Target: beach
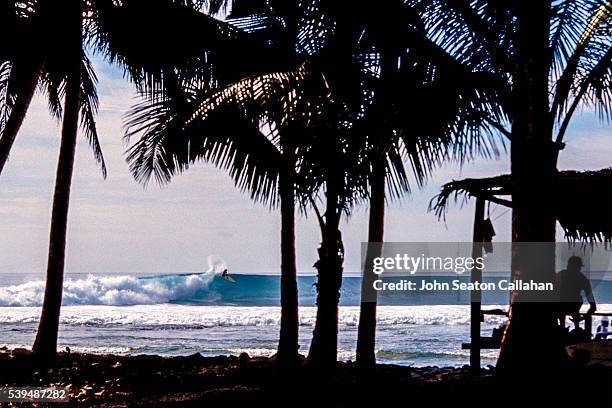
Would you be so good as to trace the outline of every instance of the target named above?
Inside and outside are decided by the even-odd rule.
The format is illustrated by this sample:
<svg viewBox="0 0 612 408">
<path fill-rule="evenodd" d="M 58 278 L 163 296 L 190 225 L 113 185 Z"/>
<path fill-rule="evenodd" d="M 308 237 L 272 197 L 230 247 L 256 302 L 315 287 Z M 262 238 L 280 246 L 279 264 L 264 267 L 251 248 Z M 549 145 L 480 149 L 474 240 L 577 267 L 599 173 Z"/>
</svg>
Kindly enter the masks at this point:
<svg viewBox="0 0 612 408">
<path fill-rule="evenodd" d="M 374 378 L 360 378 L 356 367 L 350 363 L 339 363 L 335 372 L 327 376 L 313 375 L 305 368 L 298 369 L 290 376 L 278 376 L 274 366 L 274 359 L 250 357 L 245 353 L 239 356 L 202 357 L 198 354 L 189 356 L 166 358 L 153 355 L 127 356 L 59 353 L 57 364 L 52 367 L 36 367 L 28 351 L 22 349 L 10 350 L 0 350 L 0 363 L 3 367 L 1 383 L 11 386 L 26 385 L 68 387 L 71 406 L 102 406 L 109 407 L 132 406 L 236 406 L 240 404 L 277 406 L 289 404 L 293 406 L 349 406 L 368 401 L 374 405 L 378 402 L 398 401 L 411 396 L 405 392 L 424 394 L 426 389 L 451 389 L 458 386 L 463 388 L 461 397 L 468 396 L 466 385 L 475 382 L 467 377 L 467 369 L 429 367 L 416 369 L 392 365 L 380 365 Z M 491 371 L 485 371 L 477 383 L 490 383 L 493 377 Z M 318 393 L 311 392 L 316 387 Z"/>
<path fill-rule="evenodd" d="M 436 367 L 413 368 L 395 365 L 378 365 L 375 372 L 364 375 L 353 363 L 338 363 L 336 369 L 324 375 L 311 373 L 305 366 L 281 375 L 275 369 L 274 358 L 250 357 L 246 353 L 239 356 L 204 357 L 199 354 L 168 358 L 152 355 L 133 356 L 99 355 L 59 352 L 57 363 L 46 367 L 37 366 L 29 352 L 23 349 L 11 350 L 0 348 L 0 382 L 8 386 L 33 385 L 44 387 L 68 388 L 69 402 L 60 406 L 131 407 L 207 406 L 218 407 L 247 405 L 252 406 L 321 406 L 335 407 L 404 405 L 420 401 L 435 406 L 445 404 L 479 406 L 489 406 L 503 396 L 504 401 L 554 402 L 563 400 L 565 386 L 583 387 L 580 397 L 583 402 L 598 401 L 601 392 L 612 380 L 612 370 L 601 366 L 577 367 L 559 376 L 543 367 L 534 367 L 533 376 L 524 376 L 523 380 L 533 379 L 537 372 L 537 381 L 530 382 L 498 377 L 492 369 L 483 369 L 479 377 L 470 377 L 468 368 Z"/>
</svg>

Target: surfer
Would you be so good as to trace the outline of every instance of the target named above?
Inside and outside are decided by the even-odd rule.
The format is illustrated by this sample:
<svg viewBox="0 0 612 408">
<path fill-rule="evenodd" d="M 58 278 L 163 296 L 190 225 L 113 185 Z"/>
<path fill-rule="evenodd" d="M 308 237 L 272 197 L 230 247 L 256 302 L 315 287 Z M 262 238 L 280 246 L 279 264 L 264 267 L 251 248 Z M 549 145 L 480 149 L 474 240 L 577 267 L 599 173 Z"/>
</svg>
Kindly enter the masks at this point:
<svg viewBox="0 0 612 408">
<path fill-rule="evenodd" d="M 228 274 L 228 269 L 224 269 L 222 272 L 221 276 L 226 280 L 229 282 L 234 283 L 236 283 L 236 280 Z"/>
</svg>

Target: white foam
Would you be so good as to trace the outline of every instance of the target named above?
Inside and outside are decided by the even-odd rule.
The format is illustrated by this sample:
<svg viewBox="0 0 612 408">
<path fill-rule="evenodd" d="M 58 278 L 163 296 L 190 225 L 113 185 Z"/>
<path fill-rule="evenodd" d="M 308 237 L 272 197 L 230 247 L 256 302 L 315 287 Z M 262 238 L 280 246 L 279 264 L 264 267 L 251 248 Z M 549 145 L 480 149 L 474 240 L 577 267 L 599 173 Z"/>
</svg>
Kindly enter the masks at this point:
<svg viewBox="0 0 612 408">
<path fill-rule="evenodd" d="M 185 298 L 193 295 L 198 291 L 207 288 L 215 274 L 195 274 L 181 277 L 182 278 L 166 282 L 162 279 L 141 279 L 131 276 L 98 276 L 90 275 L 85 279 L 70 279 L 64 282 L 63 305 L 121 305 L 154 304 L 165 303 L 176 299 Z M 39 280 L 29 282 L 19 285 L 0 287 L 0 306 L 41 306 L 44 294 L 45 281 Z"/>
<path fill-rule="evenodd" d="M 120 306 L 66 306 L 62 308 L 61 319 L 62 324 L 71 325 L 125 325 L 153 327 L 158 326 L 174 326 L 178 328 L 193 327 L 256 326 L 277 326 L 280 321 L 280 307 L 212 306 L 193 306 L 169 304 L 153 304 L 148 305 Z M 379 328 L 389 327 L 394 328 L 400 325 L 469 325 L 469 306 L 461 306 L 380 306 L 377 310 L 377 317 Z M 32 323 L 38 320 L 40 311 L 38 307 L 0 307 L 0 323 Z M 359 316 L 359 306 L 340 307 L 339 320 L 340 326 L 348 329 L 357 327 Z M 301 326 L 313 326 L 315 321 L 316 307 L 301 307 L 299 317 Z M 493 324 L 501 320 L 496 317 L 488 317 L 486 323 Z"/>
<path fill-rule="evenodd" d="M 134 351 L 131 347 L 113 346 L 78 346 L 70 345 L 70 351 L 73 352 L 83 353 L 100 354 L 128 355 L 133 353 Z M 14 349 L 19 348 L 31 349 L 32 345 L 30 344 L 14 343 L 10 343 L 4 344 L 2 345 L 6 347 L 10 350 Z M 66 346 L 65 344 L 62 344 L 62 339 L 59 340 L 58 347 L 58 351 L 63 351 Z"/>
<path fill-rule="evenodd" d="M 207 272 L 210 273 L 221 273 L 225 270 L 229 269 L 225 260 L 219 256 L 217 255 L 209 255 L 207 258 L 208 268 Z"/>
</svg>

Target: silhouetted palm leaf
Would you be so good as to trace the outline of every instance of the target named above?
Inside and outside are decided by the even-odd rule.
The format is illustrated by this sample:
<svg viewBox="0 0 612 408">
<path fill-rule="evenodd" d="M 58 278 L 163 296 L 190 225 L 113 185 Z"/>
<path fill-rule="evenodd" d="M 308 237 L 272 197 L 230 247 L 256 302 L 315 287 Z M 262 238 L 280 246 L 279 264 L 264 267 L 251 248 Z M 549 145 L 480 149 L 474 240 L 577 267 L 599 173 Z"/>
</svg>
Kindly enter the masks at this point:
<svg viewBox="0 0 612 408">
<path fill-rule="evenodd" d="M 571 28 L 566 28 L 568 39 L 560 47 L 559 56 L 555 61 L 555 70 L 561 71 L 556 83 L 554 97 L 551 110 L 558 120 L 570 113 L 570 117 L 578 104 L 585 98 L 586 103 L 599 110 L 601 115 L 609 119 L 610 109 L 612 105 L 612 91 L 608 85 L 611 83 L 612 65 L 611 55 L 612 51 L 612 2 L 602 1 L 581 2 L 584 20 L 569 19 L 564 25 Z"/>
<path fill-rule="evenodd" d="M 134 111 L 128 122 L 128 126 L 137 126 L 140 119 L 146 120 L 149 124 L 140 123 L 141 138 L 130 148 L 127 159 L 134 175 L 140 182 L 146 182 L 152 175 L 160 183 L 168 182 L 172 176 L 189 168 L 192 163 L 200 161 L 211 163 L 222 169 L 227 170 L 240 188 L 248 190 L 254 199 L 264 201 L 268 200 L 272 203 L 276 200 L 275 189 L 276 177 L 279 171 L 278 152 L 268 139 L 247 121 L 241 121 L 239 116 L 229 110 L 222 112 L 218 111 L 208 117 L 205 123 L 193 122 L 188 126 L 177 125 L 182 120 L 172 117 L 170 111 L 161 107 L 162 102 L 158 102 L 157 116 L 145 114 L 139 119 Z M 152 106 L 148 103 L 146 111 L 151 111 Z"/>
<path fill-rule="evenodd" d="M 602 119 L 609 120 L 612 109 L 611 76 L 612 63 L 610 56 L 612 44 L 611 34 L 612 3 L 608 0 L 559 0 L 552 3 L 550 25 L 550 54 L 549 75 L 552 86 L 552 98 L 550 110 L 553 119 L 558 124 L 559 130 L 556 140 L 560 142 L 575 111 L 581 105 L 589 106 L 598 111 Z M 498 77 L 492 84 L 498 87 L 497 106 L 505 115 L 512 114 L 513 108 L 508 84 L 512 83 L 516 25 L 511 2 L 493 2 L 485 0 L 470 1 L 466 0 L 413 0 L 424 16 L 430 38 L 458 62 L 470 70 L 477 69 Z M 499 128 L 505 125 L 494 117 L 486 119 Z"/>
<path fill-rule="evenodd" d="M 13 103 L 12 99 L 13 99 L 9 91 L 9 87 L 11 75 L 11 66 L 10 62 L 0 63 L 0 132 L 1 132 L 8 117 L 10 113 L 10 109 Z"/>
<path fill-rule="evenodd" d="M 188 168 L 191 163 L 202 160 L 227 170 L 240 188 L 248 190 L 253 198 L 274 204 L 276 199 L 276 187 L 282 151 L 279 139 L 279 130 L 289 127 L 299 120 L 301 124 L 307 124 L 316 113 L 317 107 L 308 104 L 301 93 L 310 92 L 314 82 L 306 79 L 310 73 L 305 66 L 296 72 L 276 73 L 247 78 L 214 93 L 178 91 L 172 97 L 165 100 L 147 101 L 135 107 L 128 117 L 126 125 L 128 138 L 140 133 L 140 138 L 129 150 L 128 161 L 135 176 L 140 182 L 146 182 L 152 175 L 160 182 L 168 182 L 171 176 Z"/>
<path fill-rule="evenodd" d="M 81 91 L 80 104 L 81 126 L 93 152 L 95 160 L 99 163 L 104 178 L 106 178 L 107 172 L 106 166 L 99 141 L 95 118 L 98 110 L 99 104 L 97 92 L 97 78 L 92 66 L 88 58 L 84 56 L 81 69 Z"/>
</svg>

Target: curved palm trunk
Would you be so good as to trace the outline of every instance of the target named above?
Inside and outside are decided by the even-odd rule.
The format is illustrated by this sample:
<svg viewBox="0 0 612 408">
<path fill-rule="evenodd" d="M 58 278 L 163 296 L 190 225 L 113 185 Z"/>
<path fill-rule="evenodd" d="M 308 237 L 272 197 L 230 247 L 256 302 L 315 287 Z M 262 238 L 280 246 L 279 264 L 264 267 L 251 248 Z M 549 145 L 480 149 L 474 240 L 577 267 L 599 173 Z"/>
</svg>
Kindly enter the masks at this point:
<svg viewBox="0 0 612 408">
<path fill-rule="evenodd" d="M 384 161 L 379 162 L 373 168 L 369 218 L 368 245 L 362 280 L 360 313 L 356 354 L 356 361 L 360 368 L 367 370 L 373 369 L 376 363 L 375 348 L 377 293 L 372 287 L 376 276 L 373 272 L 373 259 L 382 255 L 382 243 L 384 239 L 385 190 L 386 175 Z"/>
<path fill-rule="evenodd" d="M 295 234 L 295 192 L 292 160 L 288 160 L 288 165 L 286 170 L 279 175 L 279 190 L 281 205 L 281 312 L 280 333 L 277 357 L 277 365 L 282 369 L 295 367 L 299 363 L 298 352 L 298 332 L 299 328 L 298 305 L 298 295 L 296 265 Z"/>
<path fill-rule="evenodd" d="M 335 367 L 337 356 L 338 318 L 338 310 L 343 269 L 344 252 L 339 227 L 340 216 L 339 209 L 339 193 L 334 181 L 328 182 L 325 221 L 322 232 L 323 237 L 321 246 L 319 250 L 319 259 L 315 265 L 318 272 L 318 284 L 316 320 L 311 344 L 307 360 L 308 365 L 315 369 L 329 372 Z"/>
<path fill-rule="evenodd" d="M 43 358 L 53 357 L 56 352 L 59 321 L 62 296 L 67 226 L 71 185 L 76 148 L 76 141 L 78 129 L 78 121 L 80 82 L 80 72 L 71 73 L 67 86 L 61 141 L 53 200 L 46 284 L 41 317 L 33 351 Z"/>
<path fill-rule="evenodd" d="M 511 168 L 514 191 L 513 196 L 512 233 L 514 242 L 547 242 L 551 244 L 544 249 L 535 250 L 520 244 L 513 245 L 512 269 L 513 277 L 528 280 L 553 282 L 555 275 L 555 218 L 553 212 L 553 200 L 557 175 L 555 147 L 552 142 L 552 130 L 549 110 L 548 89 L 548 50 L 550 2 L 519 2 L 519 25 L 517 47 L 517 64 L 514 82 L 516 110 L 513 115 L 511 157 Z M 553 367 L 561 365 L 565 353 L 559 337 L 554 312 L 554 304 L 549 302 L 522 302 L 520 293 L 513 293 L 511 302 L 510 322 L 504 336 L 497 366 L 500 372 L 523 372 L 535 364 Z"/>
<path fill-rule="evenodd" d="M 24 120 L 34 94 L 42 71 L 42 64 L 33 62 L 24 65 L 24 76 L 20 82 L 20 86 L 16 91 L 16 99 L 11 109 L 10 114 L 0 137 L 0 175 L 7 161 L 14 142 Z M 16 64 L 12 69 L 19 69 L 22 67 Z"/>
<path fill-rule="evenodd" d="M 46 282 L 42 311 L 37 334 L 33 347 L 34 353 L 42 360 L 52 360 L 56 356 L 59 321 L 62 298 L 66 240 L 71 185 L 76 149 L 76 141 L 78 132 L 81 76 L 81 25 L 80 2 L 71 0 L 67 10 L 76 13 L 70 15 L 75 18 L 70 23 L 78 21 L 78 31 L 72 31 L 73 36 L 68 39 L 74 48 L 68 48 L 76 52 L 68 55 L 73 61 L 72 68 L 67 77 L 64 113 L 62 126 L 60 147 L 53 200 Z"/>
</svg>

